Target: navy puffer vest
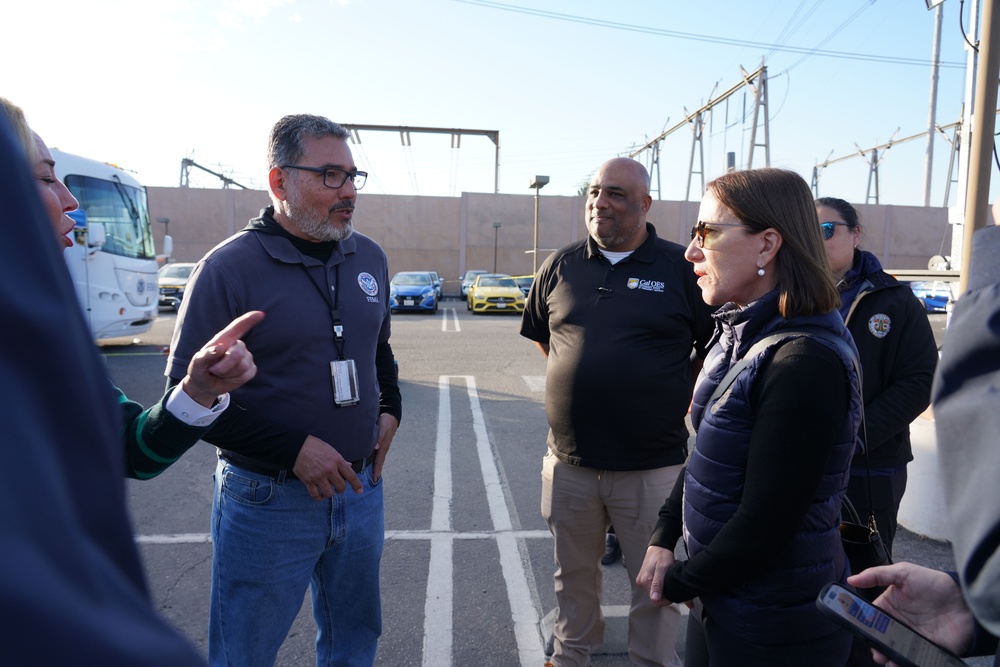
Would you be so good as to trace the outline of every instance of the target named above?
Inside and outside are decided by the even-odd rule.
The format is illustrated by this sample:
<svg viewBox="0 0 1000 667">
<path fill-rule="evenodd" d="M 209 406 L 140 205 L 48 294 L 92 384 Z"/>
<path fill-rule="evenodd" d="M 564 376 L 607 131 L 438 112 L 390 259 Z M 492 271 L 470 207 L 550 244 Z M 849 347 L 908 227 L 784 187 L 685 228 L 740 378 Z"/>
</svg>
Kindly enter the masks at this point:
<svg viewBox="0 0 1000 667">
<path fill-rule="evenodd" d="M 727 306 L 716 313 L 719 340 L 709 354 L 694 397 L 692 415 L 697 431 L 697 442 L 686 467 L 684 487 L 684 538 L 691 558 L 709 544 L 736 511 L 742 496 L 754 416 L 749 400 L 751 388 L 761 366 L 779 349 L 774 345 L 761 352 L 736 379 L 727 392 L 706 410 L 705 404 L 729 368 L 758 340 L 785 329 L 804 327 L 825 328 L 854 346 L 839 314 L 785 319 L 777 312 L 777 294 L 775 290 L 741 311 Z M 814 499 L 788 549 L 775 561 L 771 570 L 733 590 L 700 598 L 712 619 L 730 632 L 757 643 L 782 643 L 791 640 L 804 641 L 829 634 L 834 627 L 818 618 L 814 598 L 826 582 L 841 581 L 847 576 L 846 560 L 839 536 L 840 510 L 861 417 L 860 383 L 851 359 L 832 342 L 814 338 L 837 354 L 847 370 L 851 388 L 850 406 Z"/>
</svg>

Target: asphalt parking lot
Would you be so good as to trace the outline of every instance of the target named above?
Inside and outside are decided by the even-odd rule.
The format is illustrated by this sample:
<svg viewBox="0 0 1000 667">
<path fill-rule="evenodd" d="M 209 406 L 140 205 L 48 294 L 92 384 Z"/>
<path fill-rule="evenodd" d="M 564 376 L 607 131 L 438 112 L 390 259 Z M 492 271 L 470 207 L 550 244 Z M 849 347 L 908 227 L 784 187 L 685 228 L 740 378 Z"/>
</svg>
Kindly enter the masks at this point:
<svg viewBox="0 0 1000 667">
<path fill-rule="evenodd" d="M 519 318 L 516 314 L 471 315 L 462 301 L 444 301 L 438 315 L 407 313 L 394 316 L 392 344 L 399 363 L 405 414 L 385 469 L 386 545 L 382 568 L 384 632 L 377 658 L 379 666 L 516 665 L 541 666 L 544 656 L 539 621 L 553 608 L 551 540 L 540 514 L 540 467 L 546 431 L 543 400 L 545 362 L 532 343 L 518 336 Z M 199 648 L 206 650 L 211 548 L 208 538 L 215 450 L 201 443 L 157 479 L 128 482 L 130 504 L 156 606 Z M 162 395 L 165 352 L 176 316 L 163 310 L 153 330 L 138 341 L 114 341 L 100 345 L 112 378 L 131 397 L 148 405 Z M 308 597 L 279 656 L 278 665 L 314 665 L 314 631 Z M 951 567 L 949 545 L 904 531 L 897 538 L 896 557 L 935 567 Z M 623 566 L 605 567 L 604 604 L 627 605 L 628 583 Z M 594 665 L 610 667 L 630 664 L 623 653 L 595 656 Z M 943 335 L 944 316 L 933 315 L 936 335 Z"/>
</svg>

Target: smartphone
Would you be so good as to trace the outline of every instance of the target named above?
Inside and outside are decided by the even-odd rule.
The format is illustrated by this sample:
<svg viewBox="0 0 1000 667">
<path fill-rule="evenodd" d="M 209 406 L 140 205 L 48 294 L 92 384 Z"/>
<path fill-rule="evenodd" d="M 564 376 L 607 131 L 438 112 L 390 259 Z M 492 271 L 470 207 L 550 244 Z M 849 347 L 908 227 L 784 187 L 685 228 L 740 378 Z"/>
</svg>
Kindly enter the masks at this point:
<svg viewBox="0 0 1000 667">
<path fill-rule="evenodd" d="M 868 642 L 881 653 L 902 667 L 962 667 L 966 665 L 958 656 L 932 642 L 903 623 L 836 583 L 828 583 L 817 597 L 816 603 L 821 611 L 850 630 L 855 634 Z"/>
</svg>

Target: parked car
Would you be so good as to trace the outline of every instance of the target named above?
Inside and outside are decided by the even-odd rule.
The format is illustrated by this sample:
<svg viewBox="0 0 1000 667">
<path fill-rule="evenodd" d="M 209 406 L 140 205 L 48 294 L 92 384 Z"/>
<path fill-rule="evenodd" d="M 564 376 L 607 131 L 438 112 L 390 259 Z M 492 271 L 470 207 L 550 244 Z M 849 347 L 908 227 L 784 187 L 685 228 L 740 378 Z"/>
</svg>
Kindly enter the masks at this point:
<svg viewBox="0 0 1000 667">
<path fill-rule="evenodd" d="M 947 304 L 951 296 L 951 292 L 950 283 L 946 281 L 928 281 L 924 282 L 914 282 L 909 285 L 915 296 L 923 302 L 927 312 L 945 312 Z"/>
<path fill-rule="evenodd" d="M 467 297 L 467 308 L 475 314 L 490 311 L 507 311 L 519 313 L 524 310 L 525 302 L 525 295 L 511 276 L 503 274 L 491 274 L 485 273 L 477 276 L 469 289 Z"/>
<path fill-rule="evenodd" d="M 183 299 L 185 289 L 191 274 L 196 265 L 195 263 L 169 263 L 158 269 L 159 307 L 169 307 L 177 311 Z"/>
<path fill-rule="evenodd" d="M 527 297 L 531 286 L 534 280 L 535 275 L 520 275 L 518 276 L 512 276 L 513 279 L 518 286 Z"/>
<path fill-rule="evenodd" d="M 461 282 L 461 286 L 460 291 L 463 298 L 467 297 L 469 289 L 477 276 L 489 273 L 485 270 L 468 270 L 464 277 L 460 278 Z"/>
<path fill-rule="evenodd" d="M 429 274 L 431 275 L 438 301 L 442 298 L 442 282 L 437 272 L 430 271 Z"/>
<path fill-rule="evenodd" d="M 436 313 L 438 309 L 438 298 L 431 274 L 427 272 L 400 272 L 394 275 L 390 282 L 390 309 L 392 313 L 403 310 L 412 310 Z"/>
</svg>

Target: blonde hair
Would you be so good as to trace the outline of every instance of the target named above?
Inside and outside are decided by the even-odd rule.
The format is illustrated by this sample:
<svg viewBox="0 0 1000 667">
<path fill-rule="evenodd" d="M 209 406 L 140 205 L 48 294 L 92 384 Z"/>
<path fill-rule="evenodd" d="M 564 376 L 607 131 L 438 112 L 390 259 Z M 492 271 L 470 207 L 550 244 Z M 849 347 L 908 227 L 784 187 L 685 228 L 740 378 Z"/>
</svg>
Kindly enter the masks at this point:
<svg viewBox="0 0 1000 667">
<path fill-rule="evenodd" d="M 0 108 L 2 108 L 8 119 L 14 132 L 21 144 L 27 159 L 30 165 L 34 165 L 38 159 L 38 151 L 35 139 L 34 134 L 27 122 L 25 115 L 22 109 L 5 98 L 0 97 Z"/>
</svg>

